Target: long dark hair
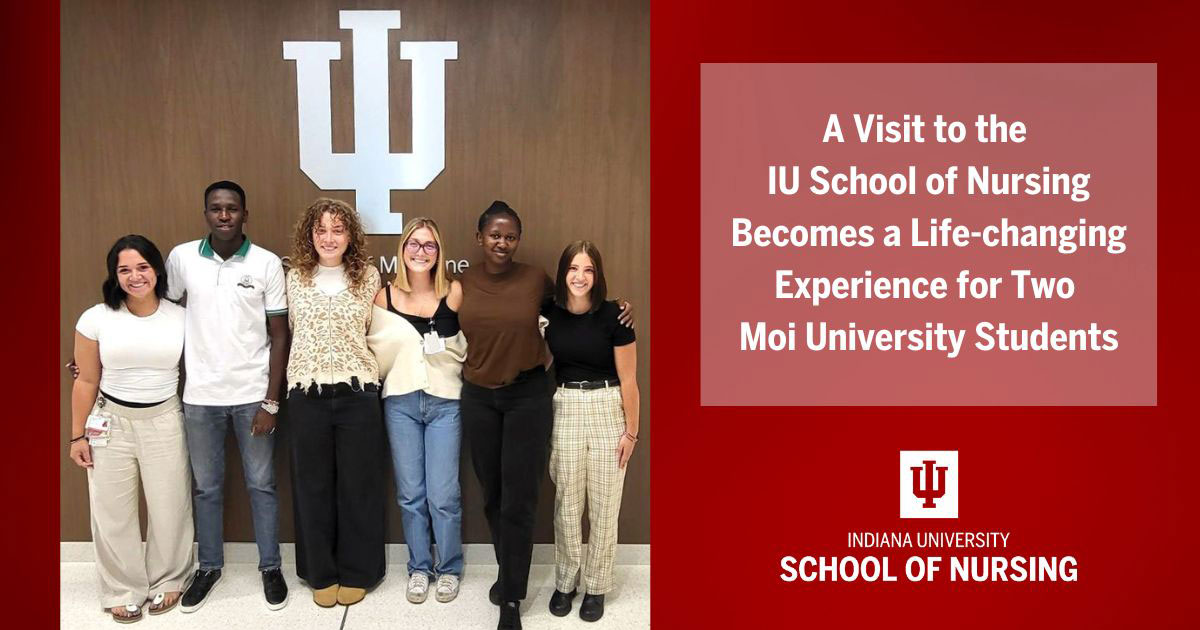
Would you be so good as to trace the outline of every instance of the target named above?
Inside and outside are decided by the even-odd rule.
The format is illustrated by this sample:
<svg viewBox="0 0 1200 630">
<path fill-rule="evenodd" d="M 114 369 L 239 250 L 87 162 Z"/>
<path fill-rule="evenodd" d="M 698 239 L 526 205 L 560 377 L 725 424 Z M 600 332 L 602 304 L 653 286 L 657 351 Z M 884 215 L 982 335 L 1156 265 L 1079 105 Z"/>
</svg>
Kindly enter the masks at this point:
<svg viewBox="0 0 1200 630">
<path fill-rule="evenodd" d="M 156 275 L 156 282 L 154 292 L 158 299 L 164 299 L 167 294 L 167 275 L 163 259 L 159 250 L 150 240 L 143 236 L 134 234 L 130 234 L 122 237 L 117 240 L 107 254 L 107 277 L 102 286 L 102 292 L 104 303 L 113 310 L 117 310 L 127 295 L 120 285 L 117 279 L 117 269 L 119 254 L 123 251 L 129 249 L 137 251 L 153 269 Z"/>
<path fill-rule="evenodd" d="M 606 284 L 601 257 L 598 248 L 589 240 L 578 240 L 569 244 L 564 250 L 560 258 L 557 272 L 555 292 L 555 300 L 557 305 L 566 308 L 568 300 L 568 291 L 566 277 L 569 268 L 575 256 L 580 253 L 584 253 L 591 259 L 594 269 L 594 276 L 593 285 L 589 295 L 591 302 L 588 312 L 596 312 L 607 298 Z"/>
</svg>

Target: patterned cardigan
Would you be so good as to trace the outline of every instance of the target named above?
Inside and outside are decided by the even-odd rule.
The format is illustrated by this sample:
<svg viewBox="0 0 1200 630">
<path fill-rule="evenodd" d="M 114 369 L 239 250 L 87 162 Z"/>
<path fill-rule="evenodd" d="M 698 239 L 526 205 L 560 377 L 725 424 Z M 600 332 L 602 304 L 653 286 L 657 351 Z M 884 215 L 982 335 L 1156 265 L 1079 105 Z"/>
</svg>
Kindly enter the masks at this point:
<svg viewBox="0 0 1200 630">
<path fill-rule="evenodd" d="M 288 388 L 307 387 L 313 384 L 324 385 L 350 382 L 355 376 L 360 384 L 379 383 L 379 373 L 375 355 L 367 348 L 366 335 L 372 316 L 373 300 L 381 282 L 378 270 L 372 266 L 367 268 L 367 279 L 359 292 L 349 288 L 333 296 L 324 295 L 312 282 L 306 285 L 298 269 L 289 270 L 286 279 L 289 324 L 292 330 L 292 339 L 287 370 Z"/>
</svg>

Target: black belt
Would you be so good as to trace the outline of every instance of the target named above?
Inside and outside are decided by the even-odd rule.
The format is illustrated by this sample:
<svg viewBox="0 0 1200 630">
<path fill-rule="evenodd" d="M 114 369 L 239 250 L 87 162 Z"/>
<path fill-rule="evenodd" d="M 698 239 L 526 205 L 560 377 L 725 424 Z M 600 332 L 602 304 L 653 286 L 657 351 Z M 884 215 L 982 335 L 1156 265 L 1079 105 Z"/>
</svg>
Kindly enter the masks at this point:
<svg viewBox="0 0 1200 630">
<path fill-rule="evenodd" d="M 100 390 L 99 403 L 100 408 L 103 408 L 106 400 L 127 408 L 140 409 L 148 408 L 163 404 L 171 399 L 150 403 L 131 402 L 122 400 Z"/>
<path fill-rule="evenodd" d="M 368 383 L 360 385 L 357 377 L 351 377 L 351 383 L 340 382 L 335 384 L 311 384 L 306 388 L 299 384 L 289 389 L 289 395 L 294 392 L 309 398 L 325 399 L 365 392 L 370 393 L 377 393 L 381 390 L 377 383 Z"/>
<path fill-rule="evenodd" d="M 567 382 L 562 383 L 558 386 L 567 389 L 593 390 L 619 386 L 620 382 L 619 379 L 612 379 L 608 380 L 585 381 Z"/>
</svg>

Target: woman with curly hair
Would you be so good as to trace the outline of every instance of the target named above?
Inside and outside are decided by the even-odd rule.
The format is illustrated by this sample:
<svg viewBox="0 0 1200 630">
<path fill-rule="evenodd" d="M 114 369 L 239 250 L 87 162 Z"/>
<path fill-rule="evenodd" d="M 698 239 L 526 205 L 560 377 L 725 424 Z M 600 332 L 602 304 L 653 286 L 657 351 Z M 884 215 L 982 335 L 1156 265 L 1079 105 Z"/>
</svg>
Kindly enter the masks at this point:
<svg viewBox="0 0 1200 630">
<path fill-rule="evenodd" d="M 286 280 L 292 341 L 287 372 L 289 391 L 296 541 L 297 573 L 313 590 L 315 603 L 324 607 L 354 604 L 363 599 L 366 589 L 381 581 L 385 571 L 384 536 L 384 463 L 386 438 L 379 401 L 379 374 L 375 357 L 367 347 L 366 336 L 372 317 L 373 299 L 380 286 L 380 276 L 366 255 L 366 238 L 357 212 L 344 202 L 321 197 L 310 206 L 296 223 L 291 264 Z"/>
</svg>

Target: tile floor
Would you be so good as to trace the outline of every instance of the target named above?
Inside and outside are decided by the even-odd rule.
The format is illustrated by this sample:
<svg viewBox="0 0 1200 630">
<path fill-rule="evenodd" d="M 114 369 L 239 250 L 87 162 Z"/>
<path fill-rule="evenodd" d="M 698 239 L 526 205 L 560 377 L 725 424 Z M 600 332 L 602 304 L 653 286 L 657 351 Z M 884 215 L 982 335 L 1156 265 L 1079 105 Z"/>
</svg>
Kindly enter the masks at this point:
<svg viewBox="0 0 1200 630">
<path fill-rule="evenodd" d="M 291 593 L 288 605 L 280 611 L 268 611 L 262 598 L 260 577 L 253 562 L 232 563 L 227 556 L 226 571 L 212 598 L 198 611 L 185 615 L 177 609 L 161 616 L 146 616 L 133 628 L 251 630 L 266 628 L 348 630 L 395 628 L 474 629 L 496 628 L 498 610 L 487 601 L 487 592 L 496 577 L 495 564 L 468 564 L 458 599 L 447 604 L 437 603 L 432 595 L 423 604 L 413 605 L 405 599 L 405 565 L 395 557 L 406 555 L 389 553 L 388 577 L 361 602 L 350 607 L 320 608 L 312 602 L 311 592 L 296 579 L 293 565 L 285 553 L 285 572 Z M 603 628 L 633 629 L 650 627 L 650 564 L 619 564 L 615 567 L 616 587 L 606 598 L 605 616 L 597 623 L 587 623 L 578 618 L 579 596 L 575 599 L 572 614 L 562 618 L 552 616 L 546 607 L 554 588 L 553 564 L 535 564 L 531 569 L 529 595 L 522 607 L 522 624 L 527 630 L 585 628 L 596 630 Z M 61 567 L 60 627 L 74 629 L 119 627 L 99 608 L 97 579 L 93 562 L 63 561 Z"/>
</svg>

